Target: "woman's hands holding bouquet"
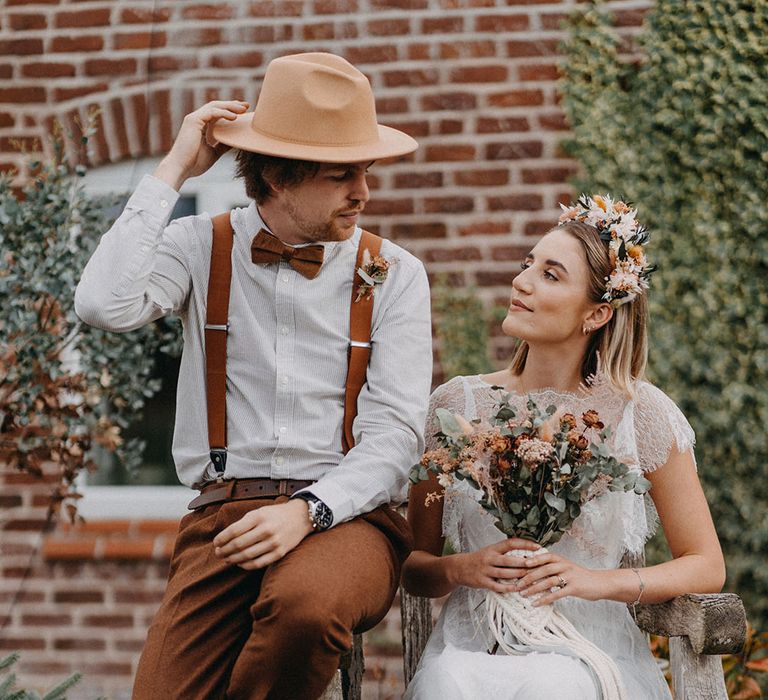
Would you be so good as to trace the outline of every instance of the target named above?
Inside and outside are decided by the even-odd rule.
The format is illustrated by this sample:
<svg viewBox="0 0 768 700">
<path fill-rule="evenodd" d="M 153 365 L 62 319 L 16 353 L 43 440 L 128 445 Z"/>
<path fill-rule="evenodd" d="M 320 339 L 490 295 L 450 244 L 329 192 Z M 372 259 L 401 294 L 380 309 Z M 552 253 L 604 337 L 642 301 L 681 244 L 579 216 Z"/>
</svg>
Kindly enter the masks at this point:
<svg viewBox="0 0 768 700">
<path fill-rule="evenodd" d="M 609 592 L 606 588 L 606 572 L 585 568 L 555 553 L 547 551 L 524 560 L 524 570 L 520 574 L 514 590 L 524 597 L 529 597 L 536 594 L 542 594 L 533 603 L 534 607 L 550 604 L 559 599 L 569 596 L 590 600 L 597 600 L 608 597 Z"/>
<path fill-rule="evenodd" d="M 472 552 L 455 554 L 444 560 L 451 563 L 446 571 L 446 575 L 452 585 L 486 589 L 501 593 L 505 593 L 518 590 L 517 581 L 531 572 L 526 563 L 532 560 L 517 556 L 508 556 L 506 552 L 523 549 L 534 552 L 540 549 L 539 545 L 528 540 L 517 538 L 510 538 Z"/>
<path fill-rule="evenodd" d="M 607 595 L 605 572 L 584 568 L 555 553 L 544 550 L 536 543 L 520 538 L 509 538 L 472 552 L 456 554 L 445 559 L 450 565 L 446 572 L 452 586 L 461 586 L 491 590 L 498 593 L 516 592 L 525 597 L 542 594 L 533 602 L 534 606 L 546 605 L 567 596 L 573 596 L 588 600 L 599 600 Z M 508 555 L 507 552 L 521 549 L 530 551 L 532 555 L 525 557 Z"/>
</svg>

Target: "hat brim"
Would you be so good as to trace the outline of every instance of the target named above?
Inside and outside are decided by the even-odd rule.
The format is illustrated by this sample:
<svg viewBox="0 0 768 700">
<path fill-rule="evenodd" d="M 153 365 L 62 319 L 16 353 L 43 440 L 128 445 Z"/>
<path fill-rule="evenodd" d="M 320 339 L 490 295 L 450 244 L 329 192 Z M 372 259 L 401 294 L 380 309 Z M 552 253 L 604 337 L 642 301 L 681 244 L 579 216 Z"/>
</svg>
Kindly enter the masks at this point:
<svg viewBox="0 0 768 700">
<path fill-rule="evenodd" d="M 216 141 L 232 147 L 247 151 L 297 160 L 328 163 L 348 163 L 382 159 L 405 155 L 418 149 L 418 144 L 413 138 L 398 130 L 378 124 L 378 140 L 371 143 L 348 145 L 322 145 L 291 142 L 278 139 L 256 131 L 252 126 L 253 112 L 240 115 L 232 121 L 220 119 L 213 125 L 212 136 Z"/>
</svg>

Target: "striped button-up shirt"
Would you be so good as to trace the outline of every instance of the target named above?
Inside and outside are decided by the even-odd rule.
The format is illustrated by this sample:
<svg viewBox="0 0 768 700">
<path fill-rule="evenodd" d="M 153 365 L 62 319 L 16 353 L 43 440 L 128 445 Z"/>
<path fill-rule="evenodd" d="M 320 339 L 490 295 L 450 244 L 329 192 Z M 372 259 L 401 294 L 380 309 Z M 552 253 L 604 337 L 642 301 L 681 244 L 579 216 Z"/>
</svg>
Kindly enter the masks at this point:
<svg viewBox="0 0 768 700">
<path fill-rule="evenodd" d="M 372 353 L 353 428 L 356 446 L 343 456 L 341 442 L 349 331 L 349 313 L 360 228 L 346 241 L 324 242 L 325 260 L 318 276 L 309 281 L 283 262 L 255 266 L 251 261 L 250 242 L 264 225 L 254 202 L 249 207 L 234 210 L 231 219 L 234 231 L 227 365 L 227 419 L 228 453 L 225 478 L 258 477 L 317 480 L 310 490 L 333 510 L 335 524 L 404 496 L 409 468 L 418 460 L 423 449 L 423 429 L 432 369 L 429 289 L 423 265 L 413 255 L 386 239 L 380 253 L 393 263 L 386 281 L 375 288 L 372 324 Z M 167 222 L 179 193 L 149 175 L 142 180 L 115 224 L 103 237 L 85 269 L 75 294 L 76 310 L 83 322 L 117 332 L 135 329 L 169 313 L 179 314 L 183 323 L 184 341 L 177 395 L 173 455 L 179 479 L 191 487 L 214 478 L 208 446 L 204 333 L 212 232 L 211 218 L 206 214 Z"/>
</svg>

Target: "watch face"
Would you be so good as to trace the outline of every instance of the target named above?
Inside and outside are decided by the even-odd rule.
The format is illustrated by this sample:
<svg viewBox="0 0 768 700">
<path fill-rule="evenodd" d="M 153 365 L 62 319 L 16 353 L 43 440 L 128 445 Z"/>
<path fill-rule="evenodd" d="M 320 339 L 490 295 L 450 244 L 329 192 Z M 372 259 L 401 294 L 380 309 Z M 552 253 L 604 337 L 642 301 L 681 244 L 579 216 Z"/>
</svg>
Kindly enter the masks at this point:
<svg viewBox="0 0 768 700">
<path fill-rule="evenodd" d="M 324 502 L 317 500 L 314 504 L 315 507 L 312 519 L 317 529 L 322 530 L 328 529 L 333 522 L 333 514 L 329 507 Z"/>
</svg>

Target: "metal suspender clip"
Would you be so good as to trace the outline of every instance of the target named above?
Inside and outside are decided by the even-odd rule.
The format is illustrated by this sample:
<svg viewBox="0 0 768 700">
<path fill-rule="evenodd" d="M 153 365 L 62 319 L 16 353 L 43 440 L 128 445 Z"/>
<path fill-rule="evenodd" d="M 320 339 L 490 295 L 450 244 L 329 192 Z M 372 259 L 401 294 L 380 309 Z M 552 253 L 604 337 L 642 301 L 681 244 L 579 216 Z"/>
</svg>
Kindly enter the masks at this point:
<svg viewBox="0 0 768 700">
<path fill-rule="evenodd" d="M 204 329 L 207 330 L 223 331 L 228 333 L 229 328 L 229 324 L 205 324 Z"/>
<path fill-rule="evenodd" d="M 220 474 L 223 474 L 225 470 L 227 458 L 227 452 L 226 448 L 212 448 L 210 451 L 210 458 L 216 472 Z"/>
<path fill-rule="evenodd" d="M 371 342 L 357 341 L 350 341 L 350 347 L 352 347 L 371 348 L 372 346 Z"/>
</svg>

